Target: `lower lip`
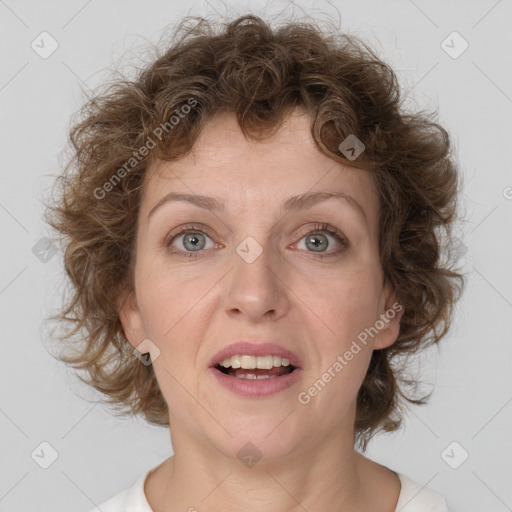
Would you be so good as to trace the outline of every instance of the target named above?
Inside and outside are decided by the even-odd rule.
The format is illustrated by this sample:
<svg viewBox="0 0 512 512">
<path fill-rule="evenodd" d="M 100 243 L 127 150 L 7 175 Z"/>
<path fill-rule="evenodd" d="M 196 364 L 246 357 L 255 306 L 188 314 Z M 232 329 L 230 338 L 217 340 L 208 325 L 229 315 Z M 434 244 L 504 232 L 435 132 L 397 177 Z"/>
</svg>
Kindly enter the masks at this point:
<svg viewBox="0 0 512 512">
<path fill-rule="evenodd" d="M 303 370 L 301 368 L 297 368 L 290 373 L 278 377 L 274 377 L 263 379 L 248 379 L 233 377 L 225 374 L 213 367 L 209 368 L 209 370 L 223 387 L 236 394 L 243 396 L 261 397 L 273 395 L 288 388 L 298 380 Z"/>
</svg>

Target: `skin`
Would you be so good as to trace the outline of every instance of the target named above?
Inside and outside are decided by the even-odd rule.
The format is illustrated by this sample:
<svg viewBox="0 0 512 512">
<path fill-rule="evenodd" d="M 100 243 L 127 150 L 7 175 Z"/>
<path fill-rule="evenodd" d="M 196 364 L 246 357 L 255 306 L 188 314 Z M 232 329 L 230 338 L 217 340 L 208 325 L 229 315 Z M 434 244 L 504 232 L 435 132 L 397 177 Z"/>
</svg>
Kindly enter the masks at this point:
<svg viewBox="0 0 512 512">
<path fill-rule="evenodd" d="M 282 512 L 334 510 L 394 512 L 401 491 L 397 475 L 354 450 L 354 424 L 357 394 L 366 373 L 372 352 L 392 345 L 399 334 L 400 313 L 396 314 L 360 351 L 306 406 L 298 402 L 297 394 L 308 389 L 346 351 L 361 332 L 397 303 L 393 288 L 384 284 L 378 249 L 379 196 L 371 173 L 341 164 L 321 153 L 310 135 L 310 117 L 296 110 L 273 137 L 263 142 L 246 141 L 232 114 L 217 116 L 205 127 L 192 152 L 181 160 L 156 165 L 143 186 L 136 245 L 135 292 L 123 295 L 118 309 L 127 340 L 141 352 L 161 351 L 152 364 L 169 409 L 171 438 L 174 454 L 148 476 L 144 491 L 153 511 L 196 510 L 216 512 L 231 510 Z M 272 340 L 295 352 L 304 361 L 302 379 L 287 390 L 265 398 L 244 398 L 222 388 L 207 370 L 210 358 L 221 348 L 240 339 Z M 304 192 L 343 190 L 362 206 L 366 218 L 346 201 L 331 198 L 304 211 L 284 214 L 281 206 L 285 199 Z M 226 201 L 226 211 L 214 213 L 184 202 L 167 202 L 148 220 L 148 212 L 170 191 L 214 196 Z M 201 242 L 206 244 L 196 257 L 182 256 L 194 252 L 183 233 L 171 241 L 168 235 L 188 222 L 204 226 Z M 248 235 L 254 238 L 264 251 L 250 264 L 234 250 Z M 252 468 L 242 464 L 236 454 L 248 441 L 257 447 L 262 457 Z M 316 260 L 314 245 L 306 243 L 308 233 L 313 233 L 329 244 L 322 254 L 339 254 Z M 337 229 L 350 243 L 344 247 L 328 233 L 314 228 L 316 222 Z"/>
</svg>

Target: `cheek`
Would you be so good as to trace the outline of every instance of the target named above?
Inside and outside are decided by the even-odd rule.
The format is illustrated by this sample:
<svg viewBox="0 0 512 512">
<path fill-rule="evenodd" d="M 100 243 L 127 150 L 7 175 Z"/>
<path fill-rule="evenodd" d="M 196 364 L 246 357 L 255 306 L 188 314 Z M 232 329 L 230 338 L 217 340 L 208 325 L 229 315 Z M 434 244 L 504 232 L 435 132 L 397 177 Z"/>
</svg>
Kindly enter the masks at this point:
<svg viewBox="0 0 512 512">
<path fill-rule="evenodd" d="M 350 336 L 355 336 L 366 327 L 373 324 L 377 318 L 378 300 L 380 292 L 378 277 L 364 269 L 353 269 L 349 272 L 332 277 L 322 281 L 313 289 L 309 288 L 308 298 L 303 302 L 315 305 L 313 310 L 318 313 L 323 322 L 324 327 L 329 327 L 333 336 L 336 340 L 345 339 Z"/>
<path fill-rule="evenodd" d="M 211 295 L 215 282 L 204 275 L 189 277 L 178 276 L 168 269 L 163 271 L 157 265 L 140 271 L 138 278 L 139 287 L 137 291 L 146 334 L 160 349 L 159 364 L 167 369 L 172 375 L 181 376 L 179 381 L 191 378 L 196 370 L 193 365 L 202 342 L 206 338 L 211 318 Z M 177 384 L 165 374 L 165 370 L 155 368 L 160 382 L 160 376 L 172 388 Z"/>
<path fill-rule="evenodd" d="M 140 267 L 136 273 L 137 295 L 140 299 L 140 306 L 150 329 L 157 329 L 159 334 L 165 333 L 179 322 L 186 321 L 185 315 L 193 315 L 197 310 L 207 291 L 215 285 L 215 279 L 209 279 L 207 275 L 181 269 L 174 269 L 169 266 L 163 266 L 157 262 L 155 257 L 140 261 Z"/>
</svg>

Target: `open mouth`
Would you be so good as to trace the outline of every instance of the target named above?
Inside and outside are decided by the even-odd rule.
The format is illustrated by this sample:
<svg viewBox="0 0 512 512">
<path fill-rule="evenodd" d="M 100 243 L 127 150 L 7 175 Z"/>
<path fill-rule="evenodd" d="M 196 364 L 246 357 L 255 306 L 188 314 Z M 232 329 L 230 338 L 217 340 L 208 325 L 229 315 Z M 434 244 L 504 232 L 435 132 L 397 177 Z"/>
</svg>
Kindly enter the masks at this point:
<svg viewBox="0 0 512 512">
<path fill-rule="evenodd" d="M 291 373 L 297 368 L 291 364 L 284 366 L 274 367 L 270 369 L 250 369 L 226 367 L 218 364 L 214 367 L 222 373 L 232 377 L 244 379 L 255 380 L 273 378 L 279 377 Z"/>
</svg>

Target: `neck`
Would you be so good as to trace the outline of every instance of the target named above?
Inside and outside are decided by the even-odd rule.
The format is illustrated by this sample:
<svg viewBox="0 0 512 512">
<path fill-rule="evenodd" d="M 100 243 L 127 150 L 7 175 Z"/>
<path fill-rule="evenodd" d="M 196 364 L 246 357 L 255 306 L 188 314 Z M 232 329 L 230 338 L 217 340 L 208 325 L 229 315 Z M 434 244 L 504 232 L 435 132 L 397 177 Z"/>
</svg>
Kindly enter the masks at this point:
<svg viewBox="0 0 512 512">
<path fill-rule="evenodd" d="M 273 459 L 264 457 L 248 468 L 237 458 L 228 457 L 206 445 L 187 437 L 186 442 L 173 442 L 174 455 L 155 470 L 154 478 L 146 483 L 146 495 L 153 510 L 202 510 L 210 512 L 223 512 L 230 510 L 281 512 L 303 512 L 307 510 L 365 510 L 367 494 L 363 485 L 366 471 L 365 458 L 355 452 L 353 439 L 344 439 L 339 436 L 331 439 L 325 439 L 290 453 L 286 456 Z M 185 432 L 181 432 L 182 436 L 173 434 L 173 439 L 184 441 L 187 436 Z"/>
</svg>

